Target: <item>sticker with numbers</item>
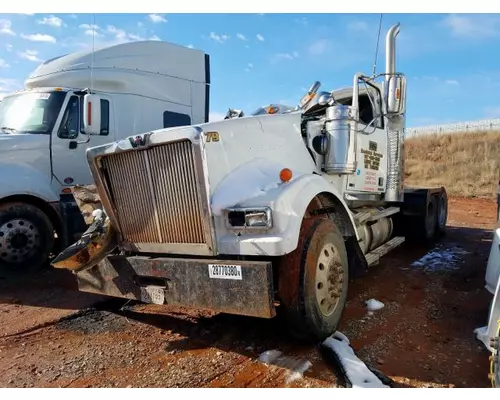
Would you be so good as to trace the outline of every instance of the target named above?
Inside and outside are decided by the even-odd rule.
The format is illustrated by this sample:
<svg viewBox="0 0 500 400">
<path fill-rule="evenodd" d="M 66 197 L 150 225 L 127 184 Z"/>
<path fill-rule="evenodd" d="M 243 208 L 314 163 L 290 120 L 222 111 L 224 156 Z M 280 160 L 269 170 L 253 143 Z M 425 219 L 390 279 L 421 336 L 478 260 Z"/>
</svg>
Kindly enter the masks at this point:
<svg viewBox="0 0 500 400">
<path fill-rule="evenodd" d="M 223 279 L 242 280 L 242 273 L 241 266 L 237 265 L 228 265 L 212 264 L 208 264 L 209 273 L 209 277 L 213 279 Z"/>
</svg>

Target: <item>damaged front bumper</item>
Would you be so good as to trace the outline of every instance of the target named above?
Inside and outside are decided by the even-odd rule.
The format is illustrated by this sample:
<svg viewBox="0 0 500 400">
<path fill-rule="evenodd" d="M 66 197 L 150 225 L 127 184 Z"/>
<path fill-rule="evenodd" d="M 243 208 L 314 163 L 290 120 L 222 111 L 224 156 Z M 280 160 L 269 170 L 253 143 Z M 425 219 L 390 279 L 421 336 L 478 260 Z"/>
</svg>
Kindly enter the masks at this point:
<svg viewBox="0 0 500 400">
<path fill-rule="evenodd" d="M 273 278 L 271 262 L 259 261 L 228 261 L 201 259 L 188 259 L 182 258 L 109 255 L 96 266 L 77 273 L 78 287 L 80 291 L 141 301 L 146 303 L 167 304 L 226 313 L 264 318 L 271 318 L 275 316 Z"/>
</svg>

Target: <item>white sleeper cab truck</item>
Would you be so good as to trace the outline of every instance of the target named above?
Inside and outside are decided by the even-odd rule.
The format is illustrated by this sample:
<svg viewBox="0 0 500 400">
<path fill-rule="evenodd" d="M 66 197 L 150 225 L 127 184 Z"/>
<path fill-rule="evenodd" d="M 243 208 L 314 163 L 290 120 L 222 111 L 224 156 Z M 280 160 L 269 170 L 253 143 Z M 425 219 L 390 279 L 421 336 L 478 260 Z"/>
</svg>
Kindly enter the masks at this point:
<svg viewBox="0 0 500 400">
<path fill-rule="evenodd" d="M 98 146 L 145 131 L 208 122 L 209 92 L 209 57 L 203 52 L 160 41 L 144 41 L 117 45 L 93 51 L 78 52 L 49 60 L 40 65 L 26 81 L 24 90 L 6 96 L 0 104 L 0 173 L 2 180 L 0 187 L 0 270 L 26 270 L 49 264 L 48 257 L 53 250 L 57 253 L 80 237 L 87 227 L 71 193 L 70 186 L 93 183 L 85 153 L 90 146 Z"/>
<path fill-rule="evenodd" d="M 290 331 L 306 339 L 322 339 L 336 331 L 344 308 L 350 279 L 363 273 L 408 237 L 431 241 L 446 229 L 447 199 L 444 188 L 405 190 L 403 186 L 403 154 L 406 84 L 405 76 L 395 70 L 395 41 L 400 24 L 389 28 L 386 46 L 386 72 L 376 77 L 355 74 L 352 88 L 319 92 L 320 83 L 315 83 L 295 110 L 229 118 L 218 122 L 158 130 L 89 149 L 87 155 L 101 205 L 94 208 L 94 221 L 80 240 L 60 253 L 52 262 L 53 267 L 71 269 L 76 275 L 80 290 L 142 301 L 216 310 L 220 312 L 267 318 L 280 314 L 290 323 Z"/>
</svg>

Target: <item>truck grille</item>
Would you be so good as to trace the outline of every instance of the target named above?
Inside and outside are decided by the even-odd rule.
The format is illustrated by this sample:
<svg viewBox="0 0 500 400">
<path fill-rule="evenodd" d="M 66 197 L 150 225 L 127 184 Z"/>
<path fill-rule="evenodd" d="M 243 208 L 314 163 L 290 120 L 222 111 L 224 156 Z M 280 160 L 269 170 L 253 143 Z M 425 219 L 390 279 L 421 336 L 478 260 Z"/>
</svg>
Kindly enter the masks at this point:
<svg viewBox="0 0 500 400">
<path fill-rule="evenodd" d="M 144 150 L 112 154 L 102 157 L 102 166 L 107 172 L 107 182 L 124 241 L 133 243 L 206 244 L 208 239 L 205 227 L 204 210 L 207 200 L 203 198 L 198 179 L 193 145 L 189 139 L 152 147 Z"/>
</svg>

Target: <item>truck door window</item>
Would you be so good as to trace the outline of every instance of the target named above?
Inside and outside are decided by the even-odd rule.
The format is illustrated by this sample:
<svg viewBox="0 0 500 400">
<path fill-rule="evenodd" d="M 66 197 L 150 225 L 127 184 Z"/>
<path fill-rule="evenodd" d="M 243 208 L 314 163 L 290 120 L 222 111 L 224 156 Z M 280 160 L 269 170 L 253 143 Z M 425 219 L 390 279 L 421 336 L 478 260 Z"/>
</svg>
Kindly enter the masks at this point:
<svg viewBox="0 0 500 400">
<path fill-rule="evenodd" d="M 183 126 L 187 126 L 191 124 L 191 119 L 189 115 L 185 114 L 168 111 L 163 112 L 163 127 L 165 128 Z"/>
<path fill-rule="evenodd" d="M 58 137 L 65 139 L 74 139 L 78 136 L 79 128 L 80 115 L 79 98 L 78 96 L 71 96 L 64 113 L 58 133 Z"/>
</svg>

